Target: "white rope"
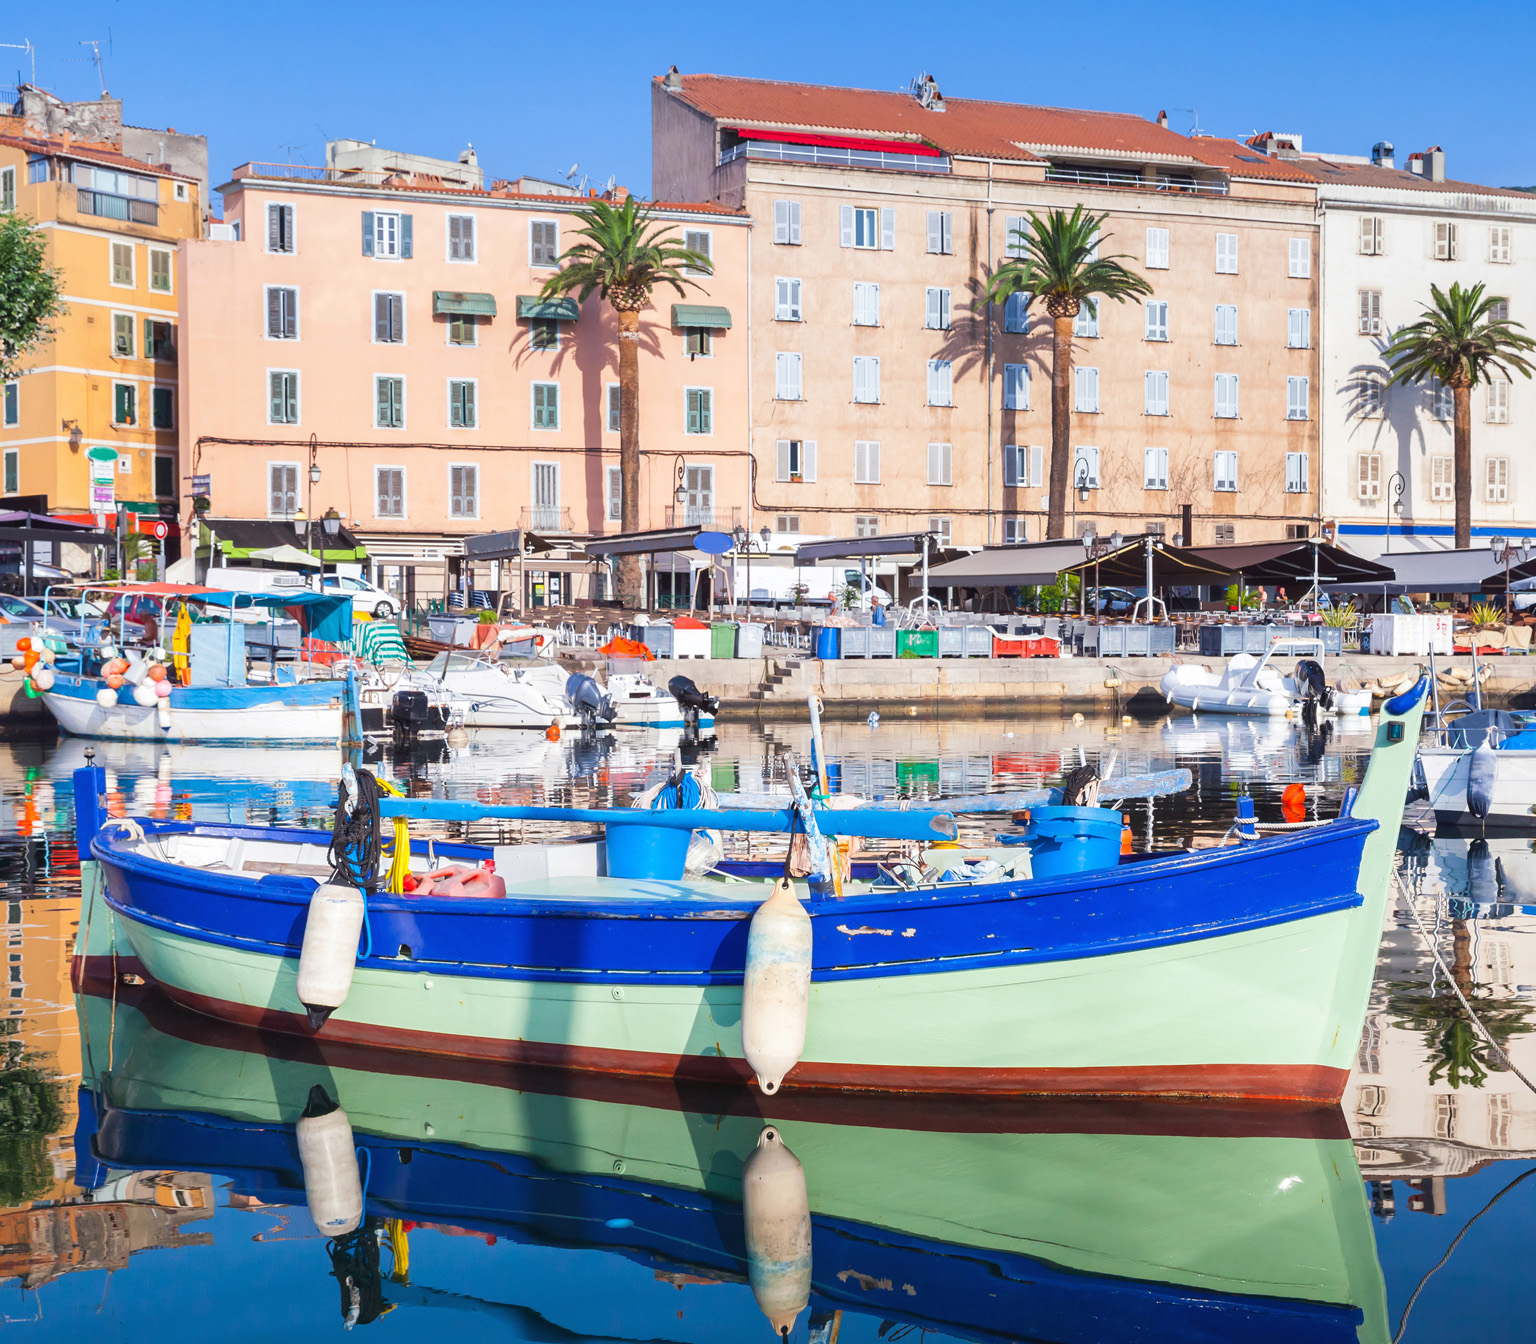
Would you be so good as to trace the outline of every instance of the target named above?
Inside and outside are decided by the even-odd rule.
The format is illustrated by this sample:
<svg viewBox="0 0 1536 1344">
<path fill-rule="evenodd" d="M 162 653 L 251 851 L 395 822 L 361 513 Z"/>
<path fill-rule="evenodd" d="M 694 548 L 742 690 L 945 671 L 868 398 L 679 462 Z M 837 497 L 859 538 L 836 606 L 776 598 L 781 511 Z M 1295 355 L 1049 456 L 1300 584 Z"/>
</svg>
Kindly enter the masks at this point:
<svg viewBox="0 0 1536 1344">
<path fill-rule="evenodd" d="M 1322 826 L 1330 824 L 1326 818 L 1296 822 L 1265 823 L 1261 822 L 1252 823 L 1258 831 L 1280 831 L 1306 829 Z"/>
</svg>

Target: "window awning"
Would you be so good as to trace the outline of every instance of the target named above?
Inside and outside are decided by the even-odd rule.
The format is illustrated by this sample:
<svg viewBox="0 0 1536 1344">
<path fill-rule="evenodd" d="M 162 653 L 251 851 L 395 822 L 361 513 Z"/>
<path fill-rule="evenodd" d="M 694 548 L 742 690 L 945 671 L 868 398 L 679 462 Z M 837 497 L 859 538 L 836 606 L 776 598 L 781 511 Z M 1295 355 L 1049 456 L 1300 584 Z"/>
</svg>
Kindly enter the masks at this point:
<svg viewBox="0 0 1536 1344">
<path fill-rule="evenodd" d="M 494 317 L 497 312 L 495 298 L 492 294 L 440 291 L 433 291 L 433 315 L 468 315 Z"/>
<path fill-rule="evenodd" d="M 1051 540 L 1047 542 L 986 548 L 929 569 L 929 580 L 934 587 L 958 586 L 979 587 L 1051 584 L 1061 572 L 1083 561 L 1086 550 L 1080 541 Z"/>
<path fill-rule="evenodd" d="M 732 324 L 729 308 L 718 306 L 687 304 L 672 304 L 672 326 L 679 328 L 696 328 L 729 329 Z"/>
<path fill-rule="evenodd" d="M 580 311 L 577 301 L 569 297 L 547 300 L 535 295 L 518 295 L 517 300 L 517 318 L 525 318 L 574 322 L 578 320 Z"/>
</svg>

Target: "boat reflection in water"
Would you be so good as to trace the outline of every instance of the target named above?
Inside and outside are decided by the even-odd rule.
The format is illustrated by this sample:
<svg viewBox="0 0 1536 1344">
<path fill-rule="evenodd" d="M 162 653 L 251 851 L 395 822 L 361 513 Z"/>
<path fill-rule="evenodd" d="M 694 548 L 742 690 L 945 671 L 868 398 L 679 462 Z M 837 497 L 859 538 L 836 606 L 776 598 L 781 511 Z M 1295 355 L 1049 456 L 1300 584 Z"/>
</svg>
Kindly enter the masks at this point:
<svg viewBox="0 0 1536 1344">
<path fill-rule="evenodd" d="M 355 1325 L 395 1306 L 434 1305 L 429 1255 L 418 1244 L 413 1287 L 395 1282 L 409 1223 L 428 1223 L 528 1245 L 601 1250 L 653 1269 L 656 1295 L 624 1304 L 638 1339 L 674 1312 L 678 1283 L 747 1284 L 775 1333 L 829 1340 L 844 1313 L 879 1321 L 882 1338 L 906 1326 L 973 1340 L 1385 1341 L 1389 1335 L 1365 1189 L 1338 1110 L 1162 1103 L 1038 1102 L 777 1095 L 413 1059 L 243 1029 L 185 1013 L 146 987 L 87 985 L 79 1003 L 85 1053 L 77 1179 L 105 1181 L 126 1169 L 201 1170 L 231 1182 L 231 1202 L 303 1205 L 333 1233 L 313 1270 L 338 1277 L 343 1314 Z M 484 1307 L 493 1315 L 528 1311 L 504 1303 Z"/>
</svg>

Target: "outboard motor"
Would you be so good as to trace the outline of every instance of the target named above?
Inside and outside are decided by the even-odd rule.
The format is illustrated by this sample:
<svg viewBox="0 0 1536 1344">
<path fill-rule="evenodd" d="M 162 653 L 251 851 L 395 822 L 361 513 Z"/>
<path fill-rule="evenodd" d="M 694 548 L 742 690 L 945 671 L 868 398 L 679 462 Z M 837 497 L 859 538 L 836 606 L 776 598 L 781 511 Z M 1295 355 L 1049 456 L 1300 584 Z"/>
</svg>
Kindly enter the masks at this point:
<svg viewBox="0 0 1536 1344">
<path fill-rule="evenodd" d="M 1316 659 L 1305 658 L 1298 661 L 1294 674 L 1294 680 L 1302 696 L 1304 713 L 1310 709 L 1314 712 L 1319 708 L 1326 712 L 1332 710 L 1334 699 L 1333 690 L 1328 684 L 1321 664 Z"/>
<path fill-rule="evenodd" d="M 391 725 L 396 741 L 402 742 L 413 738 L 428 728 L 431 716 L 431 707 L 426 692 L 419 690 L 401 690 L 394 693 L 391 706 Z"/>
<path fill-rule="evenodd" d="M 591 676 L 583 673 L 574 673 L 567 680 L 565 693 L 575 712 L 581 716 L 583 729 L 592 729 L 600 724 L 611 725 L 616 718 L 616 710 L 611 697 Z"/>
<path fill-rule="evenodd" d="M 687 676 L 679 674 L 671 678 L 668 684 L 668 690 L 682 710 L 686 729 L 697 731 L 700 714 L 707 714 L 712 717 L 718 713 L 719 699 L 704 692 Z"/>
</svg>

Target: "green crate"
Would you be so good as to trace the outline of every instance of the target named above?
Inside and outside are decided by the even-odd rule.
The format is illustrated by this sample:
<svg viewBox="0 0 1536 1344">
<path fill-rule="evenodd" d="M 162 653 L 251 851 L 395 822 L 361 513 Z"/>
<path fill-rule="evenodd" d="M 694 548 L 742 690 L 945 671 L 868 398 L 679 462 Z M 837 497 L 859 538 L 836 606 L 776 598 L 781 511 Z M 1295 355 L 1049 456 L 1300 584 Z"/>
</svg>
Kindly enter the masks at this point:
<svg viewBox="0 0 1536 1344">
<path fill-rule="evenodd" d="M 913 629 L 899 631 L 897 641 L 897 657 L 917 657 L 936 658 L 938 654 L 938 633 L 936 629 Z"/>
</svg>

